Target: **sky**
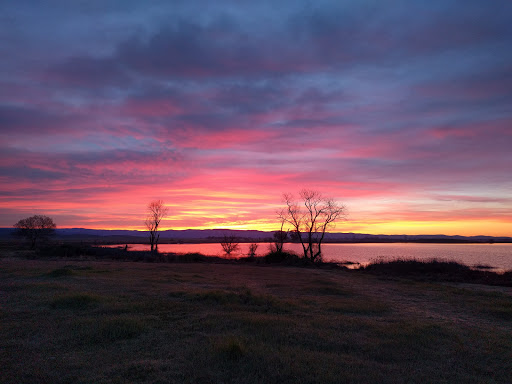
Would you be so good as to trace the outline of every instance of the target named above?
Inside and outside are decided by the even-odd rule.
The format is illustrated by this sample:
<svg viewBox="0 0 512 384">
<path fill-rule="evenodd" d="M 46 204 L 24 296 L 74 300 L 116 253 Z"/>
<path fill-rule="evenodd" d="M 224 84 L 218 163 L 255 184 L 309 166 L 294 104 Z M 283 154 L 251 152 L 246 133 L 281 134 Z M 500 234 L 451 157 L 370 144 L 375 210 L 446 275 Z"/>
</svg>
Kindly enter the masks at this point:
<svg viewBox="0 0 512 384">
<path fill-rule="evenodd" d="M 431 234 L 512 236 L 512 2 L 506 0 L 286 1 L 142 1 L 120 0 L 56 1 L 0 0 L 0 227 L 10 227 L 20 219 L 37 213 L 51 216 L 58 226 L 106 229 L 144 229 L 145 208 L 150 201 L 162 198 L 171 213 L 162 223 L 163 229 L 214 228 L 277 230 L 279 224 L 276 213 L 283 205 L 283 193 L 297 194 L 303 188 L 315 190 L 346 205 L 346 217 L 332 231 L 380 234 Z"/>
</svg>

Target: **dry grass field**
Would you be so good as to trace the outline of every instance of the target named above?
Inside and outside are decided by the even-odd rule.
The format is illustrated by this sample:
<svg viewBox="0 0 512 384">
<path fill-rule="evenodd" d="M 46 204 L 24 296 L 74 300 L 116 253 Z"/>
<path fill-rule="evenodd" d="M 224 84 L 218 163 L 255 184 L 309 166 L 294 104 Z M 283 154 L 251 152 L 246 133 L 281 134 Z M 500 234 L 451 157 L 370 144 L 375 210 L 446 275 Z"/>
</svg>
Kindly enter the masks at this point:
<svg viewBox="0 0 512 384">
<path fill-rule="evenodd" d="M 33 260 L 5 257 L 0 262 L 0 382 L 5 383 L 429 383 L 510 383 L 512 367 L 512 288 L 408 280 L 333 269 L 256 265 L 201 263 L 142 263 L 115 261 L 60 260 Z"/>
</svg>

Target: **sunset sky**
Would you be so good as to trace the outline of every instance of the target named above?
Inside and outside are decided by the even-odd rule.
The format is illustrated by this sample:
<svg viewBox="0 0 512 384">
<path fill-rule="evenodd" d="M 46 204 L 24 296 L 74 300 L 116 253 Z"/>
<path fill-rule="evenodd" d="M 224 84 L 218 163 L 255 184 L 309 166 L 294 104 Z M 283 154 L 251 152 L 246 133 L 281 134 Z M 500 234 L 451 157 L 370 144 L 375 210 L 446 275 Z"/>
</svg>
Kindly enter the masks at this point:
<svg viewBox="0 0 512 384">
<path fill-rule="evenodd" d="M 354 1 L 129 1 L 47 1 L 5 0 L 0 2 L 0 227 L 11 227 L 17 220 L 37 213 L 52 216 L 58 226 L 110 229 L 144 229 L 145 206 L 153 199 L 164 199 L 172 215 L 162 223 L 165 229 L 218 228 L 275 230 L 278 226 L 275 212 L 283 205 L 282 194 L 310 187 L 347 205 L 347 220 L 339 223 L 334 231 L 385 234 L 512 235 L 512 2 L 508 0 Z"/>
</svg>

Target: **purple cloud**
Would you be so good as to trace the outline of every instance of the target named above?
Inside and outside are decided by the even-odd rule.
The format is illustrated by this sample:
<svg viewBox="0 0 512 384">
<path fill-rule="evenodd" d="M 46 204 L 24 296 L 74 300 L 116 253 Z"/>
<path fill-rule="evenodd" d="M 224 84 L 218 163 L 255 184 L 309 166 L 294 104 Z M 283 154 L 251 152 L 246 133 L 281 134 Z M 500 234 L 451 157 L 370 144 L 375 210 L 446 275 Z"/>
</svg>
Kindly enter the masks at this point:
<svg viewBox="0 0 512 384">
<path fill-rule="evenodd" d="M 106 209 L 106 204 L 135 204 L 131 195 L 141 200 L 176 194 L 187 205 L 202 204 L 198 196 L 219 195 L 245 202 L 266 198 L 278 205 L 281 193 L 313 184 L 339 198 L 346 196 L 355 206 L 352 216 L 369 215 L 366 207 L 374 205 L 379 217 L 404 220 L 428 214 L 430 218 L 482 217 L 486 212 L 473 209 L 475 204 L 496 204 L 487 211 L 492 218 L 512 207 L 502 194 L 510 185 L 512 102 L 511 4 L 506 0 L 484 5 L 481 1 L 339 2 L 260 2 L 244 4 L 228 1 L 213 4 L 202 2 L 151 3 L 104 1 L 101 6 L 64 3 L 48 7 L 23 0 L 3 6 L 1 39 L 4 43 L 0 68 L 0 170 L 2 209 L 15 205 L 21 212 L 58 205 L 60 217 L 90 223 L 125 223 L 122 208 Z M 449 211 L 438 196 L 453 196 L 465 209 Z M 256 210 L 238 215 L 246 220 L 271 221 Z M 199 226 L 201 219 L 189 217 L 184 208 L 182 221 Z M 224 222 L 217 210 L 204 223 Z M 107 220 L 90 217 L 91 210 L 103 212 Z M 75 208 L 66 202 L 66 195 L 79 201 Z M 431 212 L 437 203 L 443 205 L 438 216 Z"/>
</svg>

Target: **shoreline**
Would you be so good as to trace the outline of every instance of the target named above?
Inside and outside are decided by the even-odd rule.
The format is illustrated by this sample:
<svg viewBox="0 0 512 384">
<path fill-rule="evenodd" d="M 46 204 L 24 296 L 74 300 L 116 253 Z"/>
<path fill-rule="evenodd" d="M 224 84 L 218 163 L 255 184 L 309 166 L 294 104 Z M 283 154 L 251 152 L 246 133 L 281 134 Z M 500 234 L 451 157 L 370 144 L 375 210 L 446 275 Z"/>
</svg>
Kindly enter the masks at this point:
<svg viewBox="0 0 512 384">
<path fill-rule="evenodd" d="M 198 252 L 164 252 L 152 253 L 148 251 L 131 250 L 122 246 L 118 247 L 89 244 L 82 244 L 54 243 L 35 251 L 15 249 L 6 252 L 2 250 L 2 257 L 9 255 L 9 259 L 55 260 L 110 260 L 116 262 L 130 262 L 172 264 L 184 263 L 219 264 L 228 264 L 262 266 L 284 266 L 301 267 L 313 270 L 322 269 L 345 270 L 351 273 L 358 273 L 390 276 L 413 280 L 457 282 L 492 285 L 508 286 L 512 287 L 512 270 L 502 269 L 483 264 L 469 265 L 448 259 L 431 257 L 426 259 L 421 259 L 410 257 L 395 257 L 387 259 L 375 259 L 364 263 L 347 260 L 331 261 L 316 263 L 306 260 L 296 253 L 288 251 L 257 256 L 240 256 L 226 257 L 209 255 Z"/>
</svg>

